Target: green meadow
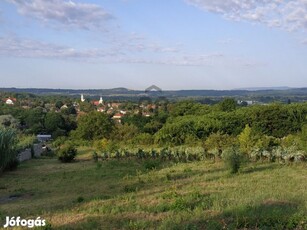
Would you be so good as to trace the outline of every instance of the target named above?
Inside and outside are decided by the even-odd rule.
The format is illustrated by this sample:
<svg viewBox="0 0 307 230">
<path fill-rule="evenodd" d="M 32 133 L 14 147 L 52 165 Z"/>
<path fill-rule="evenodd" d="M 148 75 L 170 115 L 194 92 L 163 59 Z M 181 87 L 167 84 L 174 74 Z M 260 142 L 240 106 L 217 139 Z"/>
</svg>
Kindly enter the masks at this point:
<svg viewBox="0 0 307 230">
<path fill-rule="evenodd" d="M 95 162 L 90 159 L 91 150 L 82 149 L 74 163 L 61 164 L 56 158 L 47 158 L 34 159 L 21 164 L 16 171 L 7 172 L 0 176 L 0 223 L 2 228 L 6 216 L 19 216 L 25 219 L 34 219 L 39 216 L 46 220 L 48 224 L 44 229 L 307 229 L 307 163 L 294 163 L 288 164 L 260 162 L 256 163 L 245 163 L 237 174 L 230 174 L 222 161 L 200 161 L 189 163 L 175 163 L 167 161 L 127 159 L 99 161 Z"/>
</svg>

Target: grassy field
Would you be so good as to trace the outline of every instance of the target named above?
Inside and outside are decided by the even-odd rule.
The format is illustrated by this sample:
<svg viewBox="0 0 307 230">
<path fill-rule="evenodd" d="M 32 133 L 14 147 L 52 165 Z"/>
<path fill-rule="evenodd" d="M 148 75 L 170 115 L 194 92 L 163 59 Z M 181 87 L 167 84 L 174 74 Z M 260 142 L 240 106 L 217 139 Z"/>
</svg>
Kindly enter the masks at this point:
<svg viewBox="0 0 307 230">
<path fill-rule="evenodd" d="M 225 168 L 223 163 L 206 161 L 189 163 L 176 163 L 151 161 L 123 160 L 113 160 L 96 163 L 87 159 L 91 155 L 83 150 L 79 160 L 73 163 L 63 164 L 55 159 L 35 159 L 21 164 L 17 171 L 8 172 L 0 177 L 0 227 L 4 224 L 5 216 L 20 216 L 24 218 L 35 218 L 40 216 L 48 222 L 52 229 L 307 229 L 307 163 L 301 164 L 284 165 L 277 163 L 255 163 L 245 165 L 237 175 L 231 175 Z"/>
</svg>

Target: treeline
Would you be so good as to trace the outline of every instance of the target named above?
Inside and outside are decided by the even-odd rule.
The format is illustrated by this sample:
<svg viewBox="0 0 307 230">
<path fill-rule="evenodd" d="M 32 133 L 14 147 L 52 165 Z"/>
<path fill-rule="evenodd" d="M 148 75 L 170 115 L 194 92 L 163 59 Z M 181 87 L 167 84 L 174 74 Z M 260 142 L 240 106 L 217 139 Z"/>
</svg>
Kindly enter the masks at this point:
<svg viewBox="0 0 307 230">
<path fill-rule="evenodd" d="M 118 151 L 122 152 L 126 149 L 151 149 L 182 147 L 187 148 L 194 147 L 201 148 L 205 155 L 220 157 L 226 149 L 235 148 L 250 156 L 257 156 L 296 153 L 305 157 L 307 150 L 307 133 L 306 129 L 307 109 L 307 103 L 296 103 L 288 104 L 274 103 L 267 105 L 239 106 L 234 99 L 227 98 L 213 105 L 202 104 L 192 100 L 188 100 L 177 102 L 171 102 L 164 100 L 153 102 L 154 108 L 150 108 L 150 116 L 145 116 L 142 110 L 146 105 L 128 102 L 121 105 L 128 113 L 121 118 L 121 122 L 112 119 L 113 114 L 97 112 L 90 102 L 80 103 L 78 112 L 73 105 L 73 99 L 67 98 L 46 97 L 40 100 L 36 97 L 34 107 L 25 109 L 20 106 L 11 106 L 1 105 L 0 110 L 0 126 L 9 129 L 16 129 L 20 135 L 31 135 L 26 137 L 28 138 L 39 133 L 47 133 L 52 134 L 55 147 L 59 147 L 84 145 L 95 146 L 98 152 L 113 155 Z"/>
<path fill-rule="evenodd" d="M 307 111 L 307 103 L 258 105 L 247 107 L 239 107 L 233 99 L 226 99 L 213 106 L 205 105 L 192 101 L 183 101 L 159 106 L 152 117 L 145 117 L 141 115 L 130 115 L 123 118 L 120 124 L 113 122 L 107 114 L 91 112 L 80 117 L 77 122 L 77 129 L 71 132 L 69 138 L 60 138 L 54 144 L 59 147 L 63 142 L 68 140 L 76 145 L 94 145 L 98 151 L 109 156 L 119 155 L 124 156 L 124 151 L 135 152 L 126 149 L 143 149 L 156 148 L 191 147 L 201 147 L 204 156 L 221 157 L 225 149 L 236 148 L 241 152 L 255 159 L 259 159 L 265 157 L 273 160 L 279 158 L 292 160 L 305 158 L 307 150 L 307 129 L 306 125 Z"/>
<path fill-rule="evenodd" d="M 19 105 L 10 106 L 6 105 L 0 106 L 0 126 L 7 128 L 13 128 L 21 131 L 25 134 L 34 135 L 41 133 L 46 133 L 51 134 L 55 139 L 60 136 L 68 136 L 70 131 L 76 128 L 76 119 L 77 113 L 71 102 L 67 101 L 67 108 L 59 110 L 65 103 L 61 101 L 56 102 L 52 105 L 46 102 L 42 102 L 36 101 L 31 101 L 31 108 L 29 105 L 25 108 Z"/>
</svg>

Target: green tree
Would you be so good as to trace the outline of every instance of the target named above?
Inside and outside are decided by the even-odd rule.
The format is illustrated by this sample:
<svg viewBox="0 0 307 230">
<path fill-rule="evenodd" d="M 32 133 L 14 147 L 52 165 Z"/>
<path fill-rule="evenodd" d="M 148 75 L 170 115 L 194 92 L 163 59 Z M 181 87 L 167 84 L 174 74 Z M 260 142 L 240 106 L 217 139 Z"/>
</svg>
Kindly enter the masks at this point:
<svg viewBox="0 0 307 230">
<path fill-rule="evenodd" d="M 253 132 L 249 125 L 246 125 L 243 131 L 238 135 L 238 139 L 240 146 L 240 151 L 245 154 L 249 154 L 254 146 L 255 146 L 256 139 L 254 134 L 253 133 Z"/>
<path fill-rule="evenodd" d="M 139 130 L 135 125 L 131 124 L 124 124 L 122 125 L 118 125 L 116 128 L 115 132 L 113 134 L 113 138 L 114 140 L 123 141 L 125 142 L 132 139 L 134 137 L 139 134 Z"/>
<path fill-rule="evenodd" d="M 221 101 L 218 105 L 219 109 L 222 111 L 227 112 L 235 110 L 237 108 L 237 104 L 235 100 L 231 98 L 225 98 L 225 99 Z"/>
<path fill-rule="evenodd" d="M 12 115 L 0 115 L 0 127 L 3 126 L 1 127 L 10 128 L 19 128 L 20 124 L 19 120 L 14 118 Z"/>
<path fill-rule="evenodd" d="M 220 157 L 224 150 L 233 146 L 236 145 L 236 141 L 235 138 L 227 134 L 222 134 L 218 132 L 217 133 L 213 133 L 206 139 L 205 144 L 205 149 L 210 150 L 217 150 L 218 152 L 218 156 Z"/>
<path fill-rule="evenodd" d="M 80 111 L 85 112 L 90 112 L 95 110 L 95 109 L 94 105 L 86 101 L 82 102 L 80 104 Z"/>
<path fill-rule="evenodd" d="M 38 108 L 28 110 L 25 114 L 24 120 L 28 129 L 30 133 L 32 133 L 36 134 L 43 131 L 44 129 L 44 125 L 43 127 L 45 113 L 44 113 L 42 108 L 38 107 Z"/>
<path fill-rule="evenodd" d="M 78 139 L 91 140 L 95 140 L 105 138 L 109 138 L 114 128 L 114 124 L 110 117 L 106 114 L 93 111 L 80 117 L 77 122 L 78 127 L 77 128 L 74 132 L 73 136 L 77 138 Z"/>
<path fill-rule="evenodd" d="M 62 101 L 58 101 L 55 103 L 55 107 L 58 109 L 59 109 L 64 105 Z"/>
<path fill-rule="evenodd" d="M 58 113 L 53 112 L 49 112 L 48 114 L 47 112 L 45 119 L 44 124 L 47 131 L 51 133 L 57 130 L 58 128 L 63 129 L 65 125 L 65 122 L 62 116 Z"/>
</svg>

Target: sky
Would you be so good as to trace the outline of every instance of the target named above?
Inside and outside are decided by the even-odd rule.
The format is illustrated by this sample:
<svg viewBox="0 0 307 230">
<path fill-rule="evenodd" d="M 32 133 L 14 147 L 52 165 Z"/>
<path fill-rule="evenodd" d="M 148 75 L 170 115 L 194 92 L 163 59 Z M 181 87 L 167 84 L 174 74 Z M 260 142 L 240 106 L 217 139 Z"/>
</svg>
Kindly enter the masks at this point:
<svg viewBox="0 0 307 230">
<path fill-rule="evenodd" d="M 0 87 L 41 88 L 103 89 L 121 87 L 140 90 L 154 84 L 165 90 L 194 89 L 234 89 L 238 88 L 287 86 L 292 87 L 307 87 L 307 0 L 98 0 L 0 0 Z"/>
</svg>

